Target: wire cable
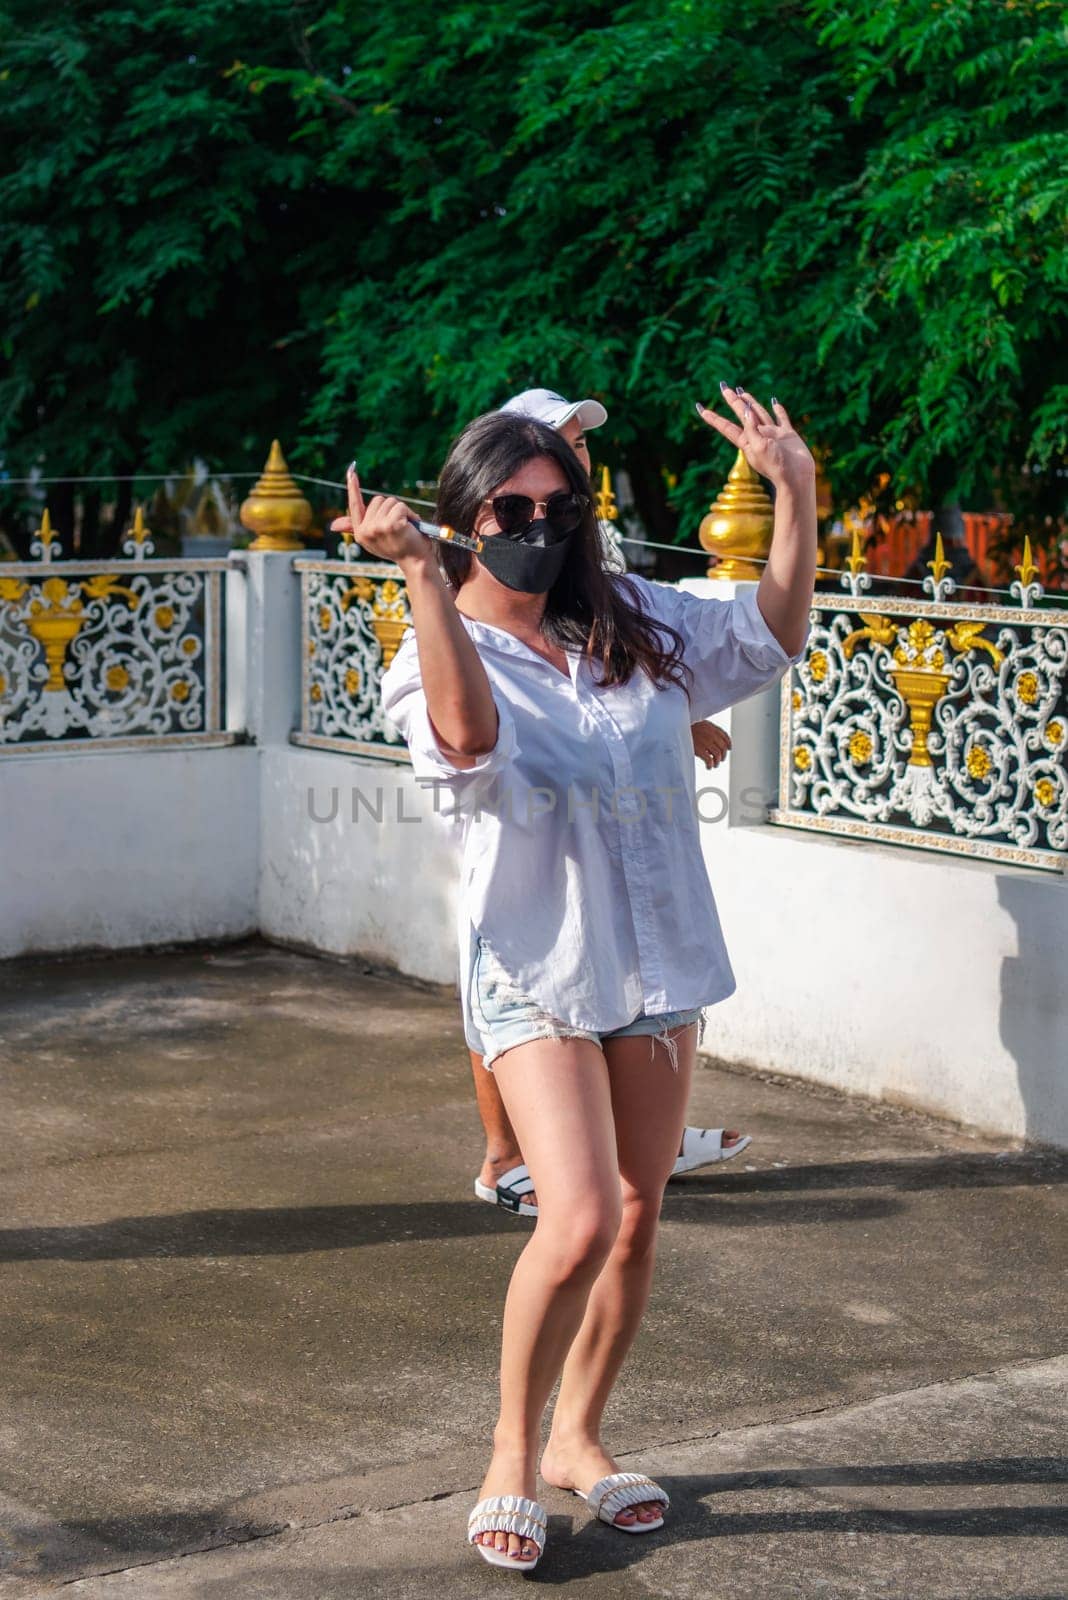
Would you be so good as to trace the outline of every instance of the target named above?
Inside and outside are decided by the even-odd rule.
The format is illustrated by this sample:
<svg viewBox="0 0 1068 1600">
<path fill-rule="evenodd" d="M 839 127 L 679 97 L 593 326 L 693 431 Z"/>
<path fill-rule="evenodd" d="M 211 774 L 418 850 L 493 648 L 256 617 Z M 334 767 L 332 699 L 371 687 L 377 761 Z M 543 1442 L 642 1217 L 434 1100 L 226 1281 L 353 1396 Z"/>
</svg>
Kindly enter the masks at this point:
<svg viewBox="0 0 1068 1600">
<path fill-rule="evenodd" d="M 113 474 L 23 478 L 0 477 L 0 489 L 9 486 L 43 487 L 52 484 L 76 484 L 138 482 L 161 482 L 189 477 L 188 471 L 163 473 Z M 619 543 L 632 545 L 638 548 L 707 558 L 709 553 L 699 546 L 667 544 L 617 533 Z M 892 576 L 863 570 L 874 584 L 897 584 L 922 589 L 926 580 Z M 294 481 L 345 491 L 346 483 L 299 473 L 291 473 Z M 201 481 L 223 480 L 257 480 L 263 472 L 230 472 L 214 471 Z M 1011 589 L 961 583 L 958 587 L 974 593 L 999 596 L 1011 595 Z M 433 508 L 436 502 L 407 495 L 397 495 L 406 503 L 417 506 Z M 845 569 L 816 567 L 817 576 L 840 578 Z M 361 486 L 368 495 L 390 495 L 393 491 Z M 745 557 L 751 565 L 765 567 L 768 558 Z"/>
</svg>

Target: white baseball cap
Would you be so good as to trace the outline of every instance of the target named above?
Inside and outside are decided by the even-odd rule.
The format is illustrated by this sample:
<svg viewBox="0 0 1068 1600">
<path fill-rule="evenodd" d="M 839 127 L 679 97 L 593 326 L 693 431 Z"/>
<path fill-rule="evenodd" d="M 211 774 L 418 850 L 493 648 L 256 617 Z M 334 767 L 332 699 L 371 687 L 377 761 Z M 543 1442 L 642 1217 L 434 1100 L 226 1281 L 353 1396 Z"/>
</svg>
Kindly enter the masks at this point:
<svg viewBox="0 0 1068 1600">
<path fill-rule="evenodd" d="M 526 415 L 558 429 L 576 416 L 584 430 L 599 428 L 607 419 L 607 410 L 598 400 L 587 398 L 573 403 L 556 392 L 545 388 L 528 389 L 511 398 L 499 408 L 502 412 Z"/>
</svg>

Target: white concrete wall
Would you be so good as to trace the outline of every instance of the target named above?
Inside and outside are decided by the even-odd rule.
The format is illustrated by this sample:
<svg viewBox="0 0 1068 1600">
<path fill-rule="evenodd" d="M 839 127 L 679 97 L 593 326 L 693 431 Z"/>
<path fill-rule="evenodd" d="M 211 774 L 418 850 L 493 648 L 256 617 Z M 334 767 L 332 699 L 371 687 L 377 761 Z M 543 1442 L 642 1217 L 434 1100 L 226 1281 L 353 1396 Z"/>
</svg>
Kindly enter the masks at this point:
<svg viewBox="0 0 1068 1600">
<path fill-rule="evenodd" d="M 165 942 L 237 937 L 257 927 L 258 831 L 257 752 L 249 746 L 226 747 L 29 754 L 0 758 L 0 957 L 101 947 L 113 949 Z"/>
<path fill-rule="evenodd" d="M 1068 894 L 1062 879 L 919 851 L 836 840 L 774 826 L 703 830 L 706 864 L 716 893 L 738 984 L 736 994 L 710 1010 L 704 1048 L 729 1061 L 749 1064 L 949 1116 L 987 1130 L 1068 1144 L 1068 997 L 1065 984 L 1068 943 Z"/>
<path fill-rule="evenodd" d="M 260 771 L 262 838 L 259 920 L 264 936 L 344 955 L 360 954 L 431 982 L 454 983 L 456 975 L 455 902 L 457 867 L 450 823 L 434 814 L 430 796 L 417 786 L 408 766 L 289 746 L 264 750 Z"/>
</svg>

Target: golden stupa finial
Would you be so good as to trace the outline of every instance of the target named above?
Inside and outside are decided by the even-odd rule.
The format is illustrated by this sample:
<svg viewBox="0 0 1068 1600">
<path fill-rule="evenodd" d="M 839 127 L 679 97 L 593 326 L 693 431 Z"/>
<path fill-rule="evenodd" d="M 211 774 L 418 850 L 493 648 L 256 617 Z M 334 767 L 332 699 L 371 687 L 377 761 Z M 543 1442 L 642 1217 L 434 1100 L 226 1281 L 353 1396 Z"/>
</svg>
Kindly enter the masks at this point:
<svg viewBox="0 0 1068 1600">
<path fill-rule="evenodd" d="M 726 482 L 700 526 L 699 541 L 702 547 L 717 558 L 708 568 L 708 577 L 732 580 L 753 580 L 761 577 L 770 547 L 773 525 L 773 505 L 759 477 L 740 449 Z"/>
<path fill-rule="evenodd" d="M 265 470 L 240 508 L 240 519 L 243 525 L 256 535 L 248 548 L 263 551 L 295 551 L 303 548 L 302 536 L 311 524 L 313 512 L 309 502 L 304 498 L 290 473 L 279 442 L 276 438 L 272 443 Z"/>
</svg>

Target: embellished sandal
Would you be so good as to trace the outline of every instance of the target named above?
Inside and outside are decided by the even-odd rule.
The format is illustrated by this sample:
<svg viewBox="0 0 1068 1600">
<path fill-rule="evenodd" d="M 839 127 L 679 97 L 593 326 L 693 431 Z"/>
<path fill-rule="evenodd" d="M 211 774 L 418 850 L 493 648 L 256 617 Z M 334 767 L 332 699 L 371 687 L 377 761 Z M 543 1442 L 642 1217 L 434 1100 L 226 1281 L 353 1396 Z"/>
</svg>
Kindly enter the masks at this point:
<svg viewBox="0 0 1068 1600">
<path fill-rule="evenodd" d="M 544 1550 L 548 1515 L 540 1502 L 518 1495 L 489 1496 L 476 1504 L 469 1517 L 468 1540 L 489 1564 L 524 1572 L 533 1571 Z M 475 1541 L 476 1536 L 490 1532 L 506 1532 L 532 1542 L 537 1546 L 537 1556 L 525 1561 Z"/>
<path fill-rule="evenodd" d="M 523 1198 L 535 1189 L 526 1164 L 520 1164 L 503 1174 L 494 1188 L 475 1179 L 474 1190 L 479 1198 L 522 1216 L 538 1217 L 538 1206 L 526 1203 Z"/>
<path fill-rule="evenodd" d="M 660 1502 L 666 1511 L 670 1503 L 666 1491 L 652 1479 L 642 1474 L 620 1472 L 605 1476 L 585 1495 L 577 1489 L 573 1491 L 586 1501 L 596 1516 L 617 1530 L 629 1534 L 640 1534 L 655 1531 L 665 1525 L 663 1515 L 658 1521 L 646 1522 L 636 1521 L 631 1524 L 618 1524 L 614 1519 L 622 1511 L 643 1502 Z"/>
</svg>

